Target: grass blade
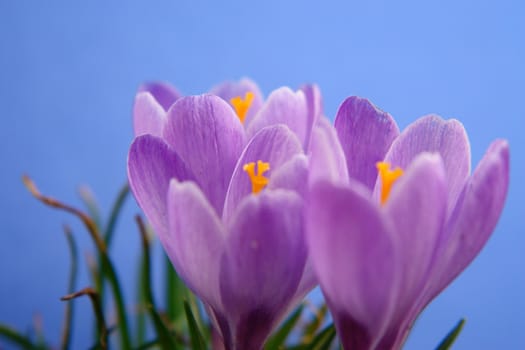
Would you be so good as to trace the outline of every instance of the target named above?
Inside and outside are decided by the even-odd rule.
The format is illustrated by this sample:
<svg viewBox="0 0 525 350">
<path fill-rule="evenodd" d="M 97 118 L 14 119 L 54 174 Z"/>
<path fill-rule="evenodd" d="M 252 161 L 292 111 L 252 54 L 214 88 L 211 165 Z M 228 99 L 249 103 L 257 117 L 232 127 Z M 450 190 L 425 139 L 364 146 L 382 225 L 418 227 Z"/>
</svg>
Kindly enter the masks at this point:
<svg viewBox="0 0 525 350">
<path fill-rule="evenodd" d="M 206 350 L 206 343 L 202 334 L 199 329 L 198 325 L 192 312 L 189 304 L 185 300 L 184 307 L 188 324 L 191 340 L 191 345 L 193 350 Z"/>
<path fill-rule="evenodd" d="M 114 233 L 115 227 L 121 212 L 126 199 L 127 199 L 129 192 L 129 185 L 126 183 L 121 189 L 118 193 L 117 197 L 113 205 L 109 218 L 107 225 L 104 231 L 104 239 L 108 248 L 111 244 Z"/>
<path fill-rule="evenodd" d="M 108 251 L 111 244 L 117 221 L 126 198 L 129 192 L 129 187 L 127 182 L 118 193 L 117 197 L 112 207 L 106 228 L 102 231 L 101 219 L 94 220 L 99 232 L 103 232 L 102 238 Z M 103 262 L 103 258 L 100 251 L 97 255 L 97 260 L 98 264 L 95 265 L 97 273 L 93 274 L 95 283 L 95 287 L 99 294 L 102 306 L 104 307 L 106 295 L 105 282 L 109 273 L 107 265 Z"/>
<path fill-rule="evenodd" d="M 202 324 L 202 316 L 200 315 L 198 306 L 195 297 L 178 275 L 167 255 L 165 258 L 165 273 L 166 277 L 165 296 L 164 294 L 167 316 L 173 326 L 180 332 L 187 332 L 188 328 L 183 301 L 186 299 L 192 308 L 198 324 Z"/>
<path fill-rule="evenodd" d="M 303 331 L 303 343 L 307 343 L 311 342 L 314 337 L 315 333 L 319 330 L 325 321 L 328 310 L 327 306 L 328 305 L 324 304 L 319 308 L 311 303 L 310 305 L 313 310 L 313 317 L 310 322 L 305 325 Z"/>
<path fill-rule="evenodd" d="M 32 349 L 30 350 L 39 349 L 43 349 L 43 347 L 40 347 L 34 344 L 30 338 L 23 335 L 18 332 L 10 327 L 0 324 L 0 337 L 1 337 L 12 344 L 18 345 L 20 349 Z"/>
<path fill-rule="evenodd" d="M 88 186 L 82 186 L 78 189 L 78 193 L 86 208 L 87 212 L 98 227 L 101 223 L 101 215 L 100 211 L 99 206 L 91 190 Z"/>
<path fill-rule="evenodd" d="M 308 344 L 303 344 L 295 346 L 288 348 L 288 350 L 326 350 L 330 349 L 330 345 L 331 345 L 336 335 L 336 331 L 334 325 L 332 324 L 325 328 L 313 338 L 312 342 Z"/>
<path fill-rule="evenodd" d="M 304 307 L 304 303 L 295 310 L 291 316 L 285 321 L 276 334 L 271 337 L 265 345 L 265 349 L 271 350 L 278 349 L 285 344 L 286 340 L 295 327 L 301 316 Z"/>
<path fill-rule="evenodd" d="M 78 297 L 87 295 L 90 298 L 96 318 L 98 326 L 100 330 L 100 334 L 99 345 L 101 349 L 107 349 L 108 339 L 108 331 L 98 293 L 92 288 L 88 287 L 83 289 L 82 290 L 65 296 L 60 299 L 64 301 L 68 301 Z"/>
<path fill-rule="evenodd" d="M 136 328 L 136 336 L 137 344 L 144 344 L 146 337 L 146 323 L 145 306 L 147 303 L 144 288 L 145 283 L 147 283 L 146 269 L 146 259 L 144 251 L 141 251 L 140 262 L 138 269 L 139 278 L 137 285 L 137 305 Z"/>
<path fill-rule="evenodd" d="M 447 335 L 441 342 L 437 347 L 436 350 L 446 350 L 450 349 L 453 344 L 462 330 L 466 321 L 464 320 L 466 319 L 461 319 Z"/>
<path fill-rule="evenodd" d="M 151 287 L 152 283 L 151 278 L 151 267 L 150 246 L 145 226 L 140 216 L 136 215 L 136 221 L 141 235 L 143 248 L 144 260 L 143 270 L 144 274 L 144 280 L 142 284 L 145 300 L 147 304 L 147 308 L 151 317 L 157 334 L 159 338 L 161 347 L 164 349 L 175 349 L 177 348 L 174 337 L 172 337 L 168 329 L 157 311 Z"/>
<path fill-rule="evenodd" d="M 178 287 L 178 277 L 168 257 L 166 255 L 165 273 L 166 277 L 165 279 L 166 283 L 165 298 L 166 308 L 166 312 L 168 317 L 171 322 L 176 322 L 181 314 L 183 313 L 183 308 L 182 303 L 177 304 Z"/>
<path fill-rule="evenodd" d="M 83 212 L 71 206 L 65 204 L 53 198 L 42 195 L 32 180 L 28 176 L 23 176 L 23 181 L 26 187 L 34 197 L 49 206 L 71 213 L 82 221 L 94 242 L 101 257 L 101 267 L 107 271 L 107 277 L 112 289 L 115 300 L 119 325 L 121 344 L 121 348 L 126 350 L 132 348 L 129 331 L 129 326 L 123 296 L 117 274 L 113 264 L 107 252 L 106 244 L 100 234 L 100 230 L 94 221 L 87 215 Z"/>
<path fill-rule="evenodd" d="M 328 326 L 315 337 L 313 341 L 308 348 L 308 349 L 317 350 L 324 350 L 328 349 L 336 335 L 336 331 L 334 326 L 333 324 Z"/>
<path fill-rule="evenodd" d="M 64 230 L 67 240 L 71 258 L 71 267 L 69 276 L 68 287 L 68 295 L 74 292 L 76 284 L 78 269 L 78 251 L 74 237 L 71 230 L 68 226 L 64 226 Z M 60 349 L 66 350 L 69 349 L 72 335 L 71 328 L 73 318 L 74 310 L 74 302 L 67 303 L 65 308 L 63 329 L 62 333 Z"/>
</svg>

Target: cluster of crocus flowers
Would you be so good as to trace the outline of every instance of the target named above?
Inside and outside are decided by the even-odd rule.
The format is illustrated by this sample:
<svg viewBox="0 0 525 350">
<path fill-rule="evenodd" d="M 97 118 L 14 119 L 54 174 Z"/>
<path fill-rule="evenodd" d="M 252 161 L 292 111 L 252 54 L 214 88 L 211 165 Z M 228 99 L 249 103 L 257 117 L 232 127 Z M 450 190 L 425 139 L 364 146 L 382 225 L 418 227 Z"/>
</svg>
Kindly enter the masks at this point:
<svg viewBox="0 0 525 350">
<path fill-rule="evenodd" d="M 129 152 L 128 175 L 131 189 L 154 229 L 179 275 L 202 300 L 227 349 L 260 348 L 277 322 L 315 286 L 316 281 L 308 261 L 304 227 L 305 198 L 308 175 L 308 155 L 312 131 L 320 129 L 316 134 L 324 134 L 325 120 L 320 117 L 320 96 L 315 86 L 305 86 L 296 91 L 286 88 L 277 89 L 264 102 L 258 88 L 249 79 L 236 83 L 227 83 L 214 88 L 214 94 L 181 97 L 174 89 L 162 84 L 152 84 L 141 89 L 136 98 L 134 112 L 134 126 L 136 137 Z M 170 103 L 162 104 L 158 95 Z"/>
<path fill-rule="evenodd" d="M 509 153 L 507 141 L 497 139 L 490 146 L 474 172 L 470 175 L 470 150 L 468 138 L 462 125 L 456 120 L 444 120 L 436 116 L 428 116 L 421 118 L 409 126 L 401 133 L 391 116 L 377 109 L 367 100 L 351 97 L 342 104 L 335 119 L 335 126 L 345 153 L 350 182 L 319 181 L 312 186 L 306 213 L 306 224 L 310 256 L 345 349 L 400 349 L 417 316 L 428 303 L 456 277 L 477 255 L 491 234 L 502 210 L 508 187 L 509 167 Z"/>
<path fill-rule="evenodd" d="M 502 208 L 508 185 L 508 147 L 505 141 L 495 141 L 471 176 L 468 138 L 460 123 L 433 116 L 421 118 L 401 133 L 391 116 L 378 110 L 367 100 L 349 97 L 340 108 L 333 127 L 323 115 L 318 87 L 309 84 L 294 92 L 288 88 L 277 89 L 264 100 L 257 84 L 246 79 L 219 85 L 206 95 L 182 97 L 174 88 L 164 84 L 143 85 L 136 97 L 134 111 L 135 138 L 129 152 L 128 173 L 131 189 L 180 276 L 201 299 L 226 349 L 259 349 L 281 318 L 319 282 L 337 327 L 344 349 L 387 349 L 400 347 L 417 315 L 478 253 L 493 230 Z"/>
</svg>

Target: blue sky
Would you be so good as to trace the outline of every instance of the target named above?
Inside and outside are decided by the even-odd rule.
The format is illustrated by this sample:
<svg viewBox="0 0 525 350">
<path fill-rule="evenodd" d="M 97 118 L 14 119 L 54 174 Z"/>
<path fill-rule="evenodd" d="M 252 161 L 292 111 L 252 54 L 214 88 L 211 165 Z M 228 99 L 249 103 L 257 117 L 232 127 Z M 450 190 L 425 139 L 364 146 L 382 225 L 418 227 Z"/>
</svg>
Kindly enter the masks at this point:
<svg viewBox="0 0 525 350">
<path fill-rule="evenodd" d="M 520 221 L 525 213 L 522 201 L 525 195 L 524 177 L 524 113 L 523 102 L 525 79 L 525 7 L 519 0 L 483 1 L 269 1 L 259 2 L 184 0 L 81 2 L 50 0 L 45 2 L 21 1 L 0 1 L 0 97 L 2 122 L 0 142 L 1 179 L 0 214 L 3 229 L 0 233 L 0 320 L 26 330 L 35 312 L 42 315 L 46 333 L 58 342 L 63 304 L 57 299 L 65 292 L 69 259 L 61 224 L 72 224 L 85 255 L 92 249 L 86 234 L 73 218 L 44 207 L 28 196 L 19 179 L 24 172 L 31 175 L 45 192 L 79 206 L 78 185 L 89 184 L 106 212 L 125 177 L 126 154 L 132 138 L 131 107 L 136 87 L 145 80 L 168 80 L 186 94 L 201 94 L 218 82 L 248 76 L 258 82 L 265 94 L 282 85 L 296 87 L 306 82 L 316 82 L 323 92 L 326 115 L 332 118 L 343 99 L 351 94 L 366 97 L 394 116 L 402 128 L 428 112 L 461 120 L 469 133 L 474 165 L 494 138 L 508 138 L 511 148 L 511 186 L 506 206 L 495 233 L 476 261 L 424 312 L 408 342 L 406 349 L 431 349 L 459 318 L 467 317 L 467 324 L 456 349 L 525 348 L 525 315 L 524 231 Z M 125 283 L 131 290 L 139 241 L 131 216 L 138 211 L 132 199 L 127 205 L 113 250 Z M 90 336 L 89 328 L 77 328 L 76 343 L 84 348 Z M 91 314 L 87 303 L 78 302 L 80 315 L 87 317 Z M 83 270 L 82 283 L 89 283 Z"/>
</svg>

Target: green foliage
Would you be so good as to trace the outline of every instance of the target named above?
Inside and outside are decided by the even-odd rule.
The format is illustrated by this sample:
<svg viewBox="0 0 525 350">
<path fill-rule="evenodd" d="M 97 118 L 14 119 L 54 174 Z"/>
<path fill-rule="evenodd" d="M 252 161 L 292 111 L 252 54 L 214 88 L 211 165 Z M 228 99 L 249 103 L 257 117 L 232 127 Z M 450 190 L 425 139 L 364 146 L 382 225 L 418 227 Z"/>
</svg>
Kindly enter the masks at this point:
<svg viewBox="0 0 525 350">
<path fill-rule="evenodd" d="M 66 301 L 64 315 L 64 321 L 59 349 L 67 350 L 71 348 L 72 328 L 74 320 L 74 303 L 77 298 L 88 297 L 91 302 L 94 318 L 94 337 L 91 349 L 105 349 L 113 347 L 121 349 L 210 349 L 211 338 L 211 322 L 202 315 L 202 305 L 181 280 L 166 257 L 163 306 L 160 306 L 154 298 L 152 275 L 152 247 L 154 235 L 144 223 L 140 216 L 135 217 L 142 244 L 137 276 L 137 298 L 131 305 L 125 302 L 117 271 L 110 255 L 110 246 L 115 233 L 116 224 L 126 200 L 129 196 L 129 188 L 127 184 L 119 191 L 106 224 L 94 198 L 88 190 L 84 189 L 81 195 L 86 208 L 85 212 L 40 193 L 32 181 L 26 177 L 24 182 L 32 194 L 46 205 L 68 212 L 82 221 L 96 248 L 95 259 L 88 259 L 87 264 L 93 285 L 77 291 L 76 283 L 79 267 L 78 249 L 75 240 L 75 234 L 66 226 L 64 227 L 71 258 L 71 264 L 67 293 L 62 299 Z M 342 348 L 336 340 L 336 330 L 328 318 L 328 310 L 325 304 L 317 306 L 306 301 L 295 309 L 267 341 L 264 350 L 325 350 Z M 55 349 L 37 328 L 28 335 L 0 324 L 0 340 L 21 349 L 46 350 Z M 449 349 L 463 327 L 464 320 L 461 320 L 439 345 L 438 350 Z M 133 319 L 136 327 L 133 338 L 130 333 L 129 320 Z M 107 324 L 109 314 L 117 316 L 114 324 Z M 107 305 L 114 305 L 114 309 L 108 309 Z"/>
<path fill-rule="evenodd" d="M 461 319 L 447 335 L 437 347 L 436 350 L 446 350 L 450 349 L 453 344 L 462 330 L 466 321 L 464 320 L 466 319 Z"/>
<path fill-rule="evenodd" d="M 336 334 L 334 325 L 331 324 L 325 328 L 320 332 L 313 337 L 311 342 L 305 342 L 301 344 L 286 348 L 289 350 L 328 350 L 332 344 Z"/>
<path fill-rule="evenodd" d="M 189 328 L 191 343 L 192 349 L 197 350 L 206 350 L 206 343 L 199 329 L 199 327 L 191 309 L 190 305 L 185 300 L 184 304 L 184 308 Z"/>
<path fill-rule="evenodd" d="M 284 347 L 287 339 L 297 324 L 300 319 L 302 312 L 303 312 L 304 304 L 298 307 L 289 317 L 283 324 L 277 332 L 267 341 L 266 345 L 266 349 L 278 349 Z"/>
<path fill-rule="evenodd" d="M 151 271 L 150 244 L 144 223 L 138 215 L 136 219 L 142 239 L 143 247 L 143 265 L 142 286 L 144 290 L 143 294 L 145 298 L 146 306 L 151 318 L 156 332 L 159 338 L 159 344 L 163 350 L 177 349 L 175 340 L 171 335 L 167 325 L 158 312 L 151 287 L 152 286 Z"/>
<path fill-rule="evenodd" d="M 78 251 L 75 239 L 73 234 L 71 230 L 68 226 L 64 226 L 64 230 L 68 243 L 71 259 L 71 263 L 69 279 L 68 284 L 68 294 L 73 294 L 76 288 L 76 283 L 78 271 Z M 64 315 L 64 319 L 60 350 L 66 350 L 70 348 L 71 334 L 71 326 L 73 321 L 74 311 L 74 303 L 66 303 Z"/>
<path fill-rule="evenodd" d="M 40 345 L 33 341 L 30 337 L 26 336 L 11 328 L 0 324 L 0 337 L 8 342 L 13 345 L 17 345 L 21 349 L 29 349 L 33 350 L 40 349 L 47 349 L 47 347 L 43 345 Z"/>
</svg>

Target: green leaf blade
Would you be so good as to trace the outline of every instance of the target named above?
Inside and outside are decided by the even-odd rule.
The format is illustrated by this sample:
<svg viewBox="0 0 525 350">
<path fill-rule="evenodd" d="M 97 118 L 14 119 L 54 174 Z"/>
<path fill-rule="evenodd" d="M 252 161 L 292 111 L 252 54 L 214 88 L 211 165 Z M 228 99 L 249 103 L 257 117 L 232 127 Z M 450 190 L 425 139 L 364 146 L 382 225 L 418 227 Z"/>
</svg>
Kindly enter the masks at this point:
<svg viewBox="0 0 525 350">
<path fill-rule="evenodd" d="M 456 340 L 463 328 L 465 323 L 465 319 L 461 319 L 454 327 L 446 336 L 437 347 L 436 350 L 449 350 Z"/>
<path fill-rule="evenodd" d="M 304 304 L 301 304 L 293 313 L 283 324 L 280 328 L 268 341 L 265 346 L 265 349 L 269 350 L 278 349 L 285 344 L 286 340 L 295 327 L 300 318 L 301 315 L 304 308 Z"/>
<path fill-rule="evenodd" d="M 34 344 L 30 338 L 23 335 L 18 332 L 10 327 L 0 324 L 0 337 L 12 344 L 18 345 L 20 349 L 28 349 L 32 350 L 37 349 L 45 349 L 45 347 L 37 346 L 39 345 Z"/>
<path fill-rule="evenodd" d="M 192 312 L 190 306 L 186 300 L 184 303 L 184 307 L 188 324 L 189 332 L 190 330 L 191 345 L 193 350 L 205 350 L 207 349 L 205 340 L 202 334 L 199 329 L 198 325 Z"/>
</svg>

